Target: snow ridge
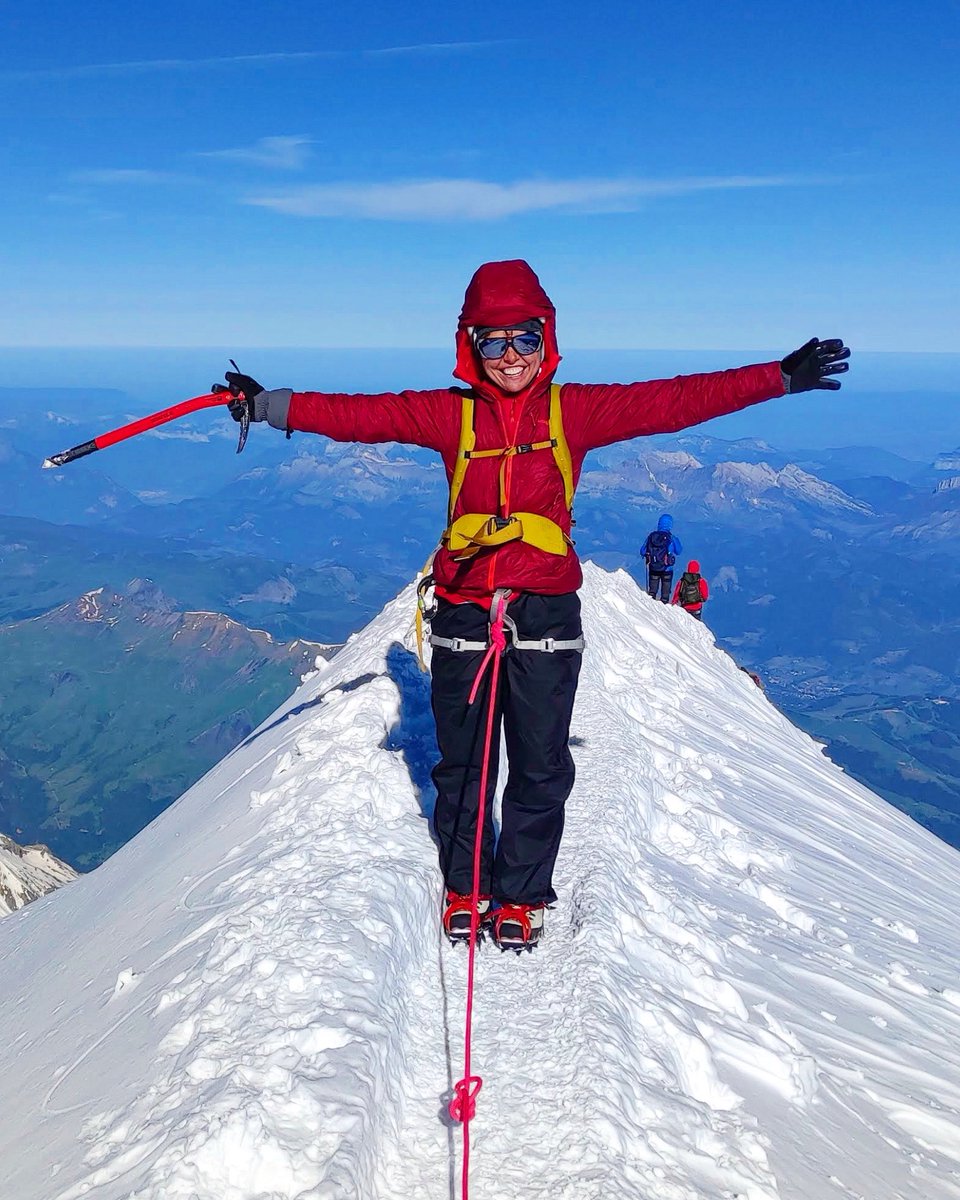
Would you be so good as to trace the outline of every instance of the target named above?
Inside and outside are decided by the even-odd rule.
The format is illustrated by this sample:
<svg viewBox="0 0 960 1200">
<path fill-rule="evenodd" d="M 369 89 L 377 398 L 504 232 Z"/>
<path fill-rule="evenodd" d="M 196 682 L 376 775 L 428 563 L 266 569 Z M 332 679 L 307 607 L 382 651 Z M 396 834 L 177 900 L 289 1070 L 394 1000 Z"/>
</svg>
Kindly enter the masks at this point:
<svg viewBox="0 0 960 1200">
<path fill-rule="evenodd" d="M 960 864 L 957 854 L 847 777 L 778 713 L 703 628 L 680 611 L 653 604 L 627 575 L 587 566 L 583 599 L 588 646 L 573 727 L 578 774 L 558 869 L 559 901 L 537 953 L 518 957 L 483 946 L 478 965 L 474 1063 L 484 1080 L 474 1124 L 471 1193 L 475 1200 L 635 1197 L 639 1200 L 936 1200 L 960 1195 L 960 996 L 954 911 Z M 411 654 L 412 589 L 407 589 L 237 750 L 101 869 L 1 924 L 0 956 L 17 966 L 0 998 L 7 1043 L 0 1051 L 1 1140 L 17 1200 L 400 1200 L 451 1200 L 459 1173 L 460 1134 L 444 1116 L 451 1086 L 460 1073 L 466 955 L 442 943 L 438 927 L 439 877 L 427 823 L 433 746 L 428 684 Z"/>
</svg>

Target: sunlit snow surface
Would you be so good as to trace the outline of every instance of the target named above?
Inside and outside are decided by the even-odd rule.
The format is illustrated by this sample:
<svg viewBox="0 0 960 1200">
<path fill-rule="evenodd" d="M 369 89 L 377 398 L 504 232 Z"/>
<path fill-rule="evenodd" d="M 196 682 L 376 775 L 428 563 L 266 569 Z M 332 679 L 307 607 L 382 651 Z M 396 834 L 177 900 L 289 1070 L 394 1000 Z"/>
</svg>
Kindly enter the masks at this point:
<svg viewBox="0 0 960 1200">
<path fill-rule="evenodd" d="M 475 1200 L 733 1200 L 930 1200 L 960 1196 L 960 941 L 956 918 L 960 857 L 828 762 L 685 613 L 651 603 L 628 577 L 589 567 L 583 595 L 588 646 L 574 726 L 578 774 L 558 869 L 559 901 L 538 951 L 521 957 L 484 946 L 479 956 L 474 1067 L 485 1080 L 472 1130 L 471 1195 Z M 96 873 L 0 922 L 0 1150 L 4 1166 L 0 1194 L 13 1200 L 409 1200 L 449 1200 L 458 1193 L 461 1134 L 444 1115 L 451 1085 L 461 1074 L 466 953 L 441 943 L 438 925 L 439 878 L 427 821 L 433 748 L 427 684 L 411 653 L 412 597 L 408 589 L 242 746 Z"/>
</svg>

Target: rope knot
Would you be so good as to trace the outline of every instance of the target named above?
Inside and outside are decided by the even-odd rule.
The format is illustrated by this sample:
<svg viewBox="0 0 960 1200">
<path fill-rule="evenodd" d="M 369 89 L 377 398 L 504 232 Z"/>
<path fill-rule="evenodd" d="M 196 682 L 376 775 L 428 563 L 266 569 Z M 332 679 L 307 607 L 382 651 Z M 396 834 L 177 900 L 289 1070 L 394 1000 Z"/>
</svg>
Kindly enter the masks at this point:
<svg viewBox="0 0 960 1200">
<path fill-rule="evenodd" d="M 490 644 L 476 674 L 468 699 L 468 705 L 472 705 L 476 699 L 482 679 L 490 663 L 497 660 L 505 651 L 507 645 L 504 618 L 507 594 L 500 590 L 495 595 L 490 626 Z"/>
<path fill-rule="evenodd" d="M 458 1122 L 465 1123 L 473 1119 L 476 1114 L 476 1098 L 482 1086 L 482 1078 L 478 1076 L 468 1076 L 458 1081 L 454 1088 L 454 1095 L 449 1104 L 448 1111 L 452 1119 Z"/>
</svg>

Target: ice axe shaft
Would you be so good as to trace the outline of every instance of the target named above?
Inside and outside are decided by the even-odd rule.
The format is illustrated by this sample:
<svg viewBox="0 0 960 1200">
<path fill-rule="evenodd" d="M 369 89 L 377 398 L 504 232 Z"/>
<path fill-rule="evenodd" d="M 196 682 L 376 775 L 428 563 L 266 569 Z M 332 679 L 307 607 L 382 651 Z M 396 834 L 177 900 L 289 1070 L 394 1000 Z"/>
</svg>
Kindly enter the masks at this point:
<svg viewBox="0 0 960 1200">
<path fill-rule="evenodd" d="M 227 387 L 221 391 L 216 389 L 207 394 L 191 398 L 100 435 L 93 439 L 51 456 L 43 461 L 43 469 L 61 466 L 92 453 L 204 408 L 227 404 L 234 398 Z"/>
</svg>

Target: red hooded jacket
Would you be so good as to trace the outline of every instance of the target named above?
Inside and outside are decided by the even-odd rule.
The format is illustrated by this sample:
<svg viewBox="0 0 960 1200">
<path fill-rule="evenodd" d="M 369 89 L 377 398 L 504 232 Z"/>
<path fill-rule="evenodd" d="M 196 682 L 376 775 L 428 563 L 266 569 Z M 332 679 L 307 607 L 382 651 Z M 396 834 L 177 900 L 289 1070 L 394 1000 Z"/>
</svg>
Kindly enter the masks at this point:
<svg viewBox="0 0 960 1200">
<path fill-rule="evenodd" d="M 486 263 L 477 270 L 467 289 L 458 327 L 455 377 L 464 382 L 478 399 L 474 419 L 477 451 L 548 440 L 549 387 L 559 364 L 554 307 L 532 269 L 522 260 Z M 562 384 L 562 419 L 577 482 L 587 451 L 637 436 L 675 431 L 783 394 L 784 389 L 778 361 L 731 370 L 634 384 Z M 451 389 L 374 394 L 292 393 L 287 421 L 290 429 L 322 434 L 339 441 L 372 443 L 398 441 L 439 451 L 450 481 L 460 441 L 461 392 Z M 560 594 L 576 590 L 583 580 L 580 565 L 572 546 L 565 556 L 554 555 L 518 540 L 459 562 L 443 547 L 437 554 L 432 568 L 440 593 L 454 599 L 483 599 L 499 587 L 544 594 Z M 550 450 L 508 457 L 505 469 L 506 505 L 500 506 L 498 457 L 470 461 L 453 517 L 468 513 L 537 512 L 553 520 L 569 535 L 571 519 L 564 500 L 563 477 Z M 486 377 L 475 353 L 469 330 L 476 325 L 500 329 L 536 317 L 544 320 L 544 357 L 539 375 L 517 395 L 504 394 Z"/>
<path fill-rule="evenodd" d="M 709 597 L 709 588 L 706 580 L 701 576 L 698 581 L 701 600 L 697 603 L 682 605 L 686 611 L 700 612 L 703 604 Z M 671 605 L 678 605 L 683 576 L 680 577 L 675 586 L 671 601 Z M 698 560 L 690 560 L 686 571 L 693 574 L 699 574 L 700 566 Z"/>
</svg>

